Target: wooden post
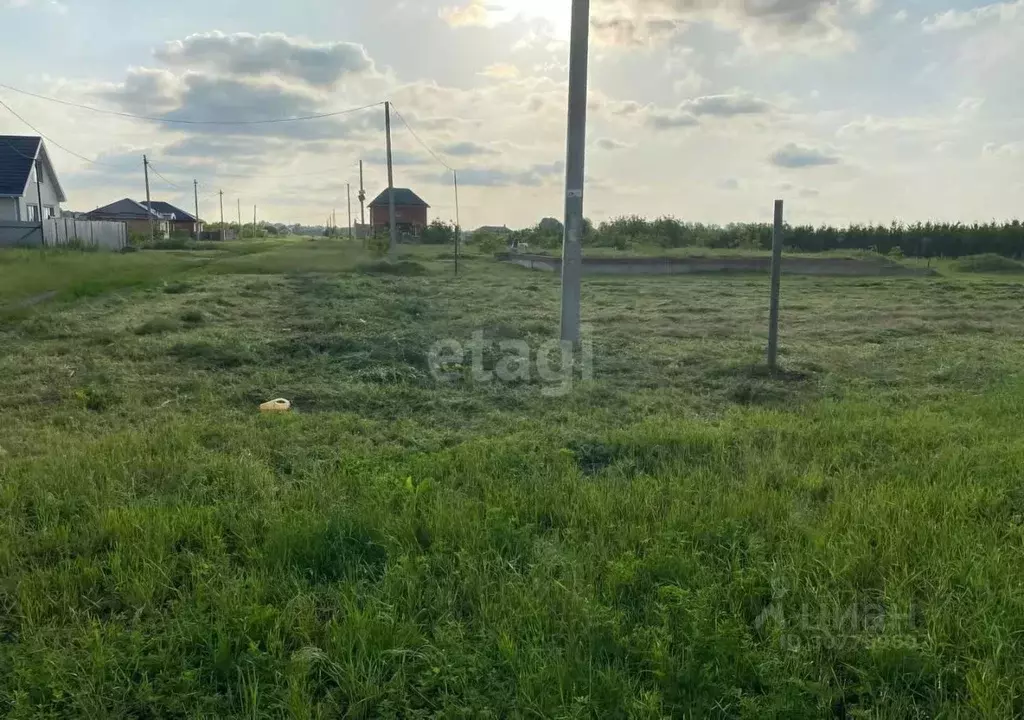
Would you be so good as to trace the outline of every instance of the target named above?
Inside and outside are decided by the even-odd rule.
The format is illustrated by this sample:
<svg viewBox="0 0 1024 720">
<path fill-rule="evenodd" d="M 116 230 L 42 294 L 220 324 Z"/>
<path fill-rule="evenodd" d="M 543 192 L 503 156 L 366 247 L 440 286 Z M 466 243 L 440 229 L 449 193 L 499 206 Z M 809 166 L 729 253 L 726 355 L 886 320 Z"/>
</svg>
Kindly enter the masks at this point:
<svg viewBox="0 0 1024 720">
<path fill-rule="evenodd" d="M 38 212 L 38 217 L 40 225 L 41 244 L 45 247 L 46 243 L 43 207 L 41 192 L 42 174 L 42 162 L 38 158 L 38 153 L 35 162 L 35 166 Z M 38 147 L 41 149 L 42 145 L 41 139 Z"/>
<path fill-rule="evenodd" d="M 778 334 L 782 255 L 784 241 L 783 230 L 783 200 L 776 200 L 774 210 L 773 242 L 772 247 L 771 281 L 770 317 L 768 355 L 767 359 L 769 370 L 774 373 L 777 369 L 778 349 Z"/>
<path fill-rule="evenodd" d="M 198 193 L 198 181 L 194 179 L 195 212 L 195 238 L 198 243 L 200 239 L 201 226 L 199 218 Z"/>
<path fill-rule="evenodd" d="M 389 260 L 393 262 L 397 259 L 398 241 L 394 190 L 392 145 L 390 111 L 390 101 L 385 103 L 386 154 L 388 182 L 389 235 Z"/>
<path fill-rule="evenodd" d="M 151 245 L 155 243 L 155 232 L 154 213 L 152 205 L 148 169 L 148 157 L 144 154 L 144 171 L 146 192 L 147 206 L 150 230 L 150 237 Z"/>
</svg>

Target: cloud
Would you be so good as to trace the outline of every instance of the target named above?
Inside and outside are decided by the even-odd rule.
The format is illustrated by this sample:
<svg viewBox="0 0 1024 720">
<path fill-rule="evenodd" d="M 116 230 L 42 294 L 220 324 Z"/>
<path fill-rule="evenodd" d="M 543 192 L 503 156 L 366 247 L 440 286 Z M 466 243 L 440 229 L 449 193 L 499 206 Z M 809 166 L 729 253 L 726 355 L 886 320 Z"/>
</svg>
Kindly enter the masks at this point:
<svg viewBox="0 0 1024 720">
<path fill-rule="evenodd" d="M 564 164 L 561 160 L 556 162 L 535 164 L 526 169 L 520 170 L 496 167 L 492 168 L 483 167 L 463 169 L 459 171 L 459 185 L 467 187 L 539 187 L 549 182 L 552 178 L 560 176 L 564 171 Z M 420 176 L 424 180 L 430 182 L 446 183 L 451 177 L 446 174 L 441 176 Z"/>
<path fill-rule="evenodd" d="M 841 161 L 839 157 L 826 151 L 812 147 L 799 145 L 791 142 L 784 145 L 773 153 L 769 159 L 772 165 L 789 169 L 798 169 L 839 164 Z"/>
<path fill-rule="evenodd" d="M 982 151 L 983 155 L 990 157 L 1008 157 L 1013 158 L 1024 157 L 1024 142 L 1019 141 L 1000 144 L 991 142 L 984 145 Z"/>
<path fill-rule="evenodd" d="M 909 15 L 906 9 L 900 9 L 900 10 L 892 14 L 891 19 L 892 23 L 903 23 L 908 19 Z"/>
<path fill-rule="evenodd" d="M 974 8 L 965 11 L 955 10 L 949 10 L 932 16 L 922 21 L 922 27 L 925 32 L 936 32 L 957 30 L 991 22 L 1007 22 L 1024 15 L 1024 0 L 1017 0 L 1013 2 L 995 3 Z"/>
<path fill-rule="evenodd" d="M 821 193 L 817 190 L 812 188 L 802 188 L 799 192 L 799 197 L 807 199 L 818 197 Z"/>
<path fill-rule="evenodd" d="M 933 133 L 947 133 L 974 120 L 985 101 L 980 98 L 968 97 L 960 100 L 954 109 L 950 112 L 937 113 L 930 115 L 881 117 L 870 115 L 848 122 L 837 130 L 837 136 L 851 136 L 874 135 L 885 133 L 914 133 L 918 134 Z"/>
<path fill-rule="evenodd" d="M 485 68 L 479 75 L 499 79 L 515 79 L 520 77 L 520 71 L 516 66 L 508 63 L 495 63 Z"/>
<path fill-rule="evenodd" d="M 493 24 L 494 20 L 492 14 L 482 0 L 472 0 L 465 6 L 450 6 L 442 7 L 439 11 L 439 17 L 448 24 L 453 27 L 486 26 Z"/>
<path fill-rule="evenodd" d="M 256 138 L 246 137 L 242 138 L 215 136 L 191 136 L 176 141 L 163 147 L 160 152 L 161 157 L 206 159 L 222 157 L 230 157 L 233 163 L 252 164 L 260 164 L 268 152 L 283 149 L 282 144 L 271 138 Z"/>
<path fill-rule="evenodd" d="M 740 185 L 739 181 L 735 178 L 726 178 L 718 183 L 718 187 L 725 190 L 734 191 L 739 189 Z"/>
<path fill-rule="evenodd" d="M 203 69 L 239 76 L 257 77 L 270 74 L 285 78 L 292 78 L 315 86 L 330 87 L 346 75 L 370 72 L 375 66 L 361 45 L 345 42 L 315 44 L 278 33 L 267 33 L 256 35 L 245 33 L 227 34 L 215 31 L 209 33 L 193 34 L 184 39 L 168 42 L 153 53 L 157 59 L 172 68 Z"/>
<path fill-rule="evenodd" d="M 610 138 L 603 137 L 595 140 L 594 143 L 599 149 L 607 151 L 615 151 L 629 148 L 631 146 L 626 143 Z"/>
<path fill-rule="evenodd" d="M 680 35 L 693 23 L 710 23 L 721 29 L 739 34 L 746 45 L 756 50 L 809 51 L 837 52 L 851 49 L 855 43 L 853 35 L 839 24 L 847 8 L 840 0 L 593 0 L 591 10 L 591 39 L 596 45 L 631 47 L 662 44 L 678 44 Z M 534 20 L 550 27 L 551 10 L 533 2 L 517 4 L 508 0 L 470 0 L 464 4 L 441 7 L 439 17 L 452 27 L 494 27 L 511 21 Z M 522 41 L 524 46 L 547 44 L 550 50 L 551 33 L 531 32 L 529 38 Z M 865 14 L 874 8 L 874 0 L 854 0 L 859 11 Z"/>
<path fill-rule="evenodd" d="M 436 164 L 435 160 L 424 155 L 398 150 L 394 150 L 392 154 L 392 162 L 395 167 L 411 167 Z M 367 151 L 363 149 L 360 153 L 360 158 L 368 164 L 382 167 L 386 167 L 387 158 L 385 150 L 377 149 Z"/>
<path fill-rule="evenodd" d="M 94 93 L 104 99 L 112 101 L 128 112 L 146 115 L 158 115 L 171 110 L 178 106 L 183 88 L 181 78 L 167 70 L 141 67 L 130 67 L 123 83 L 104 85 Z"/>
<path fill-rule="evenodd" d="M 441 148 L 441 152 L 445 155 L 457 157 L 467 157 L 483 155 L 493 155 L 498 153 L 498 151 L 490 147 L 471 141 L 460 141 L 446 145 Z"/>
<path fill-rule="evenodd" d="M 12 9 L 16 9 L 36 7 L 44 9 L 60 15 L 66 14 L 68 8 L 66 4 L 57 0 L 7 0 L 5 7 Z"/>
<path fill-rule="evenodd" d="M 775 107 L 770 103 L 743 91 L 734 93 L 703 96 L 686 100 L 673 109 L 667 109 L 650 106 L 640 108 L 624 105 L 620 112 L 626 114 L 639 111 L 646 114 L 646 124 L 657 130 L 667 130 L 698 126 L 702 117 L 709 120 L 734 118 L 741 116 L 769 114 Z"/>
<path fill-rule="evenodd" d="M 191 72 L 178 76 L 166 70 L 133 67 L 122 84 L 102 87 L 96 94 L 117 104 L 121 109 L 131 113 L 151 115 L 167 120 L 184 120 L 210 122 L 243 120 L 249 123 L 291 117 L 314 115 L 328 111 L 325 95 L 305 85 L 290 84 L 275 78 L 235 78 L 201 72 Z M 161 128 L 164 133 L 168 131 L 215 135 L 254 135 L 288 137 L 305 140 L 340 139 L 366 133 L 383 122 L 370 109 L 360 113 L 311 121 L 267 124 L 193 125 Z"/>
<path fill-rule="evenodd" d="M 879 4 L 879 0 L 853 0 L 856 11 L 861 15 L 866 16 L 872 14 L 877 8 Z"/>
<path fill-rule="evenodd" d="M 681 29 L 691 23 L 709 22 L 721 29 L 737 33 L 748 47 L 755 50 L 818 51 L 835 52 L 851 49 L 855 44 L 853 35 L 840 25 L 841 7 L 837 0 L 600 0 L 594 6 L 592 25 L 600 29 L 608 28 L 614 31 L 607 36 L 623 45 L 643 44 L 644 40 L 673 42 Z M 858 0 L 863 4 L 871 0 Z"/>
<path fill-rule="evenodd" d="M 679 106 L 680 111 L 689 113 L 695 116 L 732 117 L 741 115 L 762 114 L 769 112 L 774 108 L 771 104 L 748 93 L 738 92 L 739 93 L 711 95 L 700 97 L 685 101 Z"/>
<path fill-rule="evenodd" d="M 697 118 L 690 113 L 670 110 L 652 109 L 648 111 L 646 121 L 649 126 L 657 130 L 670 130 L 689 127 L 693 127 L 699 125 Z"/>
<path fill-rule="evenodd" d="M 685 28 L 685 24 L 680 21 L 664 17 L 646 17 L 638 20 L 626 15 L 614 15 L 602 16 L 598 15 L 591 18 L 590 26 L 591 36 L 595 44 L 610 46 L 632 46 L 636 47 L 657 44 L 668 41 Z"/>
</svg>

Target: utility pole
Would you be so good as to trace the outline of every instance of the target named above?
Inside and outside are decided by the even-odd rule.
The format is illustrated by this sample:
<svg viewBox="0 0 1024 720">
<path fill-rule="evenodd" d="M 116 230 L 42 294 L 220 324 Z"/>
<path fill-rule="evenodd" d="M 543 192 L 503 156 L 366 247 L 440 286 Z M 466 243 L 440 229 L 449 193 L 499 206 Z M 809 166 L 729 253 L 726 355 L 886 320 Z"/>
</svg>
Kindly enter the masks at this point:
<svg viewBox="0 0 1024 720">
<path fill-rule="evenodd" d="M 348 237 L 350 241 L 353 237 L 352 220 L 352 214 L 351 191 L 351 183 L 347 183 L 347 193 L 348 215 Z"/>
<path fill-rule="evenodd" d="M 195 214 L 195 238 L 198 242 L 200 238 L 200 222 L 199 217 L 198 194 L 198 181 L 194 179 Z"/>
<path fill-rule="evenodd" d="M 396 259 L 398 242 L 396 220 L 393 173 L 390 102 L 386 100 L 385 106 L 386 140 L 386 152 L 388 183 L 389 229 L 390 233 L 389 258 L 392 262 Z"/>
<path fill-rule="evenodd" d="M 455 275 L 458 276 L 459 264 L 459 258 L 461 234 L 461 228 L 459 214 L 459 207 L 458 184 L 457 171 L 453 169 L 454 186 L 455 194 L 455 210 L 456 214 L 455 237 Z"/>
<path fill-rule="evenodd" d="M 44 221 L 43 204 L 41 192 L 42 176 L 43 165 L 37 150 L 37 157 L 33 161 L 33 165 L 35 172 L 37 196 L 38 219 L 40 224 L 40 241 L 42 246 L 46 245 Z M 42 148 L 41 142 L 38 148 Z"/>
<path fill-rule="evenodd" d="M 253 224 L 253 234 L 254 240 L 257 236 L 256 232 L 257 224 L 257 207 L 254 203 Z"/>
<path fill-rule="evenodd" d="M 570 47 L 565 212 L 562 263 L 561 340 L 578 343 L 580 339 L 581 310 L 580 306 L 582 263 L 583 203 L 587 101 L 589 25 L 589 0 L 573 0 Z"/>
<path fill-rule="evenodd" d="M 146 190 L 146 195 L 150 229 L 151 243 L 155 243 L 155 235 L 154 212 L 152 208 L 148 170 L 148 159 L 146 155 L 144 155 L 144 170 Z"/>
<path fill-rule="evenodd" d="M 783 200 L 776 200 L 774 208 L 773 243 L 771 268 L 770 313 L 769 342 L 767 358 L 769 369 L 773 374 L 777 369 L 778 343 L 778 331 L 780 308 L 780 294 L 782 259 L 784 237 Z"/>
<path fill-rule="evenodd" d="M 238 220 L 239 230 L 239 239 L 243 239 L 244 235 L 242 223 L 241 209 L 240 204 L 240 197 L 237 201 Z"/>
<path fill-rule="evenodd" d="M 223 201 L 223 192 L 221 189 L 219 192 L 220 210 L 221 234 L 221 242 L 225 241 L 226 237 L 224 214 Z"/>
<path fill-rule="evenodd" d="M 360 191 L 358 197 L 361 206 L 360 213 L 360 219 L 365 231 L 365 201 L 366 197 L 364 185 L 363 166 L 363 161 L 359 160 L 360 180 Z"/>
</svg>

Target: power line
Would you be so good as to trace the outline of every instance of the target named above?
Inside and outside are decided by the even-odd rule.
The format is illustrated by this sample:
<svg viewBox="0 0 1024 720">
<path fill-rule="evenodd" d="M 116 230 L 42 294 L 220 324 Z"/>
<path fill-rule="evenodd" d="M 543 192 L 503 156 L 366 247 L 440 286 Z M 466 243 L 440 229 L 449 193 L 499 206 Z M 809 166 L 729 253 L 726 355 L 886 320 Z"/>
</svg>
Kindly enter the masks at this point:
<svg viewBox="0 0 1024 720">
<path fill-rule="evenodd" d="M 62 145 L 46 135 L 20 115 L 2 100 L 0 100 L 0 105 L 22 122 L 42 138 L 52 145 L 72 155 L 89 163 L 104 166 L 121 169 L 112 164 L 102 162 L 88 158 Z"/>
<path fill-rule="evenodd" d="M 97 113 L 139 120 L 169 124 L 198 125 L 253 125 L 274 124 L 321 119 L 354 113 L 382 105 L 383 100 L 359 107 L 304 116 L 258 120 L 194 120 L 149 116 L 93 107 L 31 92 L 8 85 L 0 83 L 1 88 L 35 98 Z"/>
<path fill-rule="evenodd" d="M 405 126 L 417 141 L 434 159 L 448 170 L 454 173 L 454 169 L 438 156 L 430 146 L 424 142 L 392 103 L 392 109 Z"/>
<path fill-rule="evenodd" d="M 150 162 L 149 165 L 150 170 L 166 184 L 172 188 L 181 191 L 182 189 L 181 187 L 175 184 L 170 181 L 156 170 Z"/>
<path fill-rule="evenodd" d="M 23 153 L 13 144 L 9 141 L 4 138 L 2 138 L 6 145 L 10 147 L 13 152 L 25 159 L 34 161 L 37 159 L 35 157 L 27 155 Z"/>
</svg>

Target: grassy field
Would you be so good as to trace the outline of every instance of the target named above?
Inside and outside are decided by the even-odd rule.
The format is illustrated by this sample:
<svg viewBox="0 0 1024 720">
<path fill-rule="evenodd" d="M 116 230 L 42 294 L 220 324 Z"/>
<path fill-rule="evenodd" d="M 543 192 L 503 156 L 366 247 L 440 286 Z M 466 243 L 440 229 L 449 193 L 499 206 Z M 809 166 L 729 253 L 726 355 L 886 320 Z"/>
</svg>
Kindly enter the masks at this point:
<svg viewBox="0 0 1024 720">
<path fill-rule="evenodd" d="M 559 278 L 475 257 L 456 279 L 441 249 L 420 249 L 399 272 L 385 272 L 350 245 L 292 239 L 206 252 L 0 256 L 3 358 L 0 364 L 0 714 L 14 718 L 494 717 L 1009 718 L 1024 715 L 1024 440 L 1021 436 L 1024 284 L 1011 277 L 786 278 L 782 289 L 783 374 L 770 378 L 759 366 L 766 335 L 766 276 L 587 278 L 583 298 L 594 376 L 561 394 L 536 374 L 514 383 L 474 379 L 468 357 L 450 382 L 433 377 L 426 358 L 439 340 L 522 339 L 534 350 L 557 334 Z M 296 403 L 295 414 L 261 417 L 258 404 L 281 396 Z M 482 351 L 485 369 L 502 363 L 502 350 Z M 55 291 L 52 298 L 24 308 L 24 299 Z"/>
</svg>

